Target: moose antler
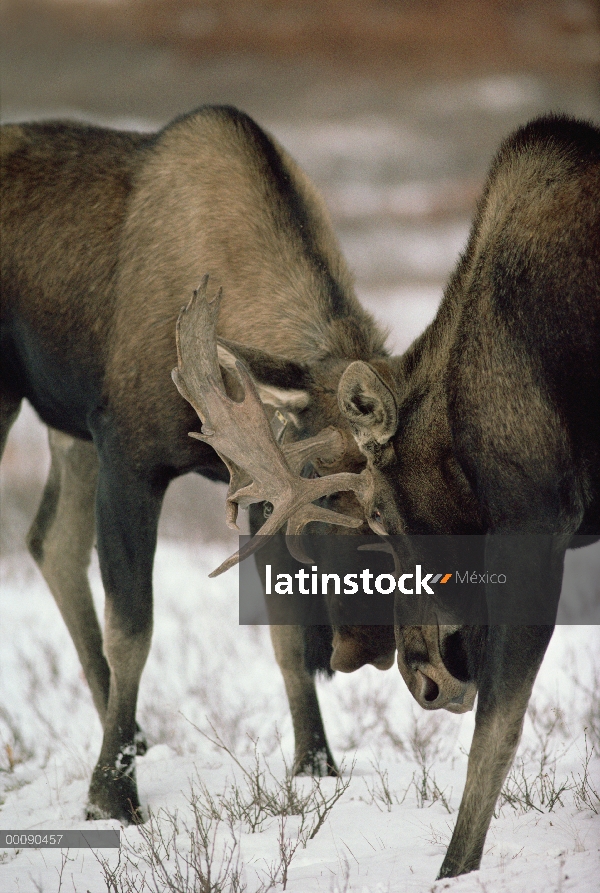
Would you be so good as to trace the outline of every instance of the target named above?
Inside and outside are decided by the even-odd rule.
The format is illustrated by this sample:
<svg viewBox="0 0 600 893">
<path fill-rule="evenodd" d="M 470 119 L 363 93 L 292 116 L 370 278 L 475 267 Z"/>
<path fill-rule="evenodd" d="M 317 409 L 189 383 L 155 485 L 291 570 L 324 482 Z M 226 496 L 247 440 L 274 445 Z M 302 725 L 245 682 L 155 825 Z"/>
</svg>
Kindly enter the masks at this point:
<svg viewBox="0 0 600 893">
<path fill-rule="evenodd" d="M 205 276 L 189 303 L 179 314 L 176 330 L 178 365 L 172 372 L 172 378 L 180 393 L 193 407 L 202 421 L 202 433 L 190 432 L 191 436 L 212 446 L 229 469 L 230 481 L 226 504 L 226 522 L 235 530 L 238 508 L 265 501 L 273 504 L 273 511 L 259 531 L 245 546 L 220 565 L 210 576 L 217 576 L 259 549 L 287 522 L 287 534 L 297 536 L 310 521 L 320 521 L 348 527 L 360 527 L 362 520 L 312 504 L 316 499 L 342 491 L 353 491 L 361 502 L 365 497 L 370 483 L 364 471 L 358 474 L 344 472 L 316 478 L 302 478 L 300 472 L 308 460 L 317 459 L 329 464 L 344 455 L 343 435 L 334 428 L 325 429 L 314 437 L 279 448 L 250 374 L 242 362 L 236 360 L 236 369 L 244 396 L 240 403 L 226 395 L 217 355 L 216 328 L 222 289 L 211 303 L 207 298 L 209 276 Z M 300 552 L 295 551 L 296 558 L 307 560 Z"/>
</svg>

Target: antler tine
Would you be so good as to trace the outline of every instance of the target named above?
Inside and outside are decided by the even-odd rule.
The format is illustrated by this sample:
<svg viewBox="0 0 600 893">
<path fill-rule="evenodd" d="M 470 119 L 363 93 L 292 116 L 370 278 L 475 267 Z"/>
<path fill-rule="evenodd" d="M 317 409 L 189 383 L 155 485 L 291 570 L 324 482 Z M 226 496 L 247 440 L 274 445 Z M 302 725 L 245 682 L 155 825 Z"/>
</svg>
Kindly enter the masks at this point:
<svg viewBox="0 0 600 893">
<path fill-rule="evenodd" d="M 309 458 L 331 462 L 343 455 L 343 437 L 333 429 L 326 430 L 304 444 L 287 448 L 285 456 L 276 443 L 262 403 L 249 373 L 243 363 L 236 361 L 236 370 L 244 395 L 241 402 L 234 401 L 226 393 L 218 362 L 216 339 L 216 324 L 221 293 L 210 303 L 207 299 L 208 277 L 205 277 L 189 303 L 180 313 L 176 329 L 178 365 L 171 374 L 180 393 L 195 409 L 203 423 L 202 433 L 190 432 L 191 436 L 211 445 L 227 465 L 231 477 L 227 500 L 227 522 L 235 527 L 238 505 L 246 506 L 254 502 L 267 501 L 273 504 L 274 511 L 254 538 L 210 575 L 216 576 L 257 550 L 288 521 L 297 515 L 291 529 L 300 530 L 311 520 L 321 520 L 353 527 L 362 524 L 360 520 L 308 504 L 339 491 L 354 491 L 360 501 L 366 492 L 365 474 L 340 473 L 312 479 L 301 478 L 298 473 Z"/>
<path fill-rule="evenodd" d="M 306 524 L 312 521 L 323 521 L 327 523 L 354 528 L 361 527 L 363 520 L 311 504 L 315 500 L 339 492 L 354 491 L 361 503 L 369 485 L 367 478 L 368 473 L 366 470 L 358 474 L 345 472 L 312 479 L 295 477 L 288 472 L 288 481 L 291 486 L 286 496 L 280 499 L 276 497 L 270 500 L 276 507 L 265 523 L 248 543 L 210 574 L 210 577 L 216 577 L 259 549 L 288 521 L 288 535 L 299 536 Z M 313 561 L 301 551 L 297 540 L 290 550 L 291 554 L 305 564 Z M 244 494 L 243 490 L 231 497 L 236 499 Z"/>
<path fill-rule="evenodd" d="M 216 341 L 214 336 L 222 295 L 221 288 L 210 303 L 207 298 L 209 277 L 207 273 L 187 304 L 180 312 L 176 327 L 176 337 L 178 365 L 172 372 L 172 378 L 180 393 L 195 409 L 203 424 L 203 432 L 208 435 L 212 433 L 210 426 L 208 404 L 204 397 L 205 384 L 209 381 L 224 393 L 224 388 L 217 353 Z M 186 363 L 186 357 L 193 361 Z"/>
</svg>

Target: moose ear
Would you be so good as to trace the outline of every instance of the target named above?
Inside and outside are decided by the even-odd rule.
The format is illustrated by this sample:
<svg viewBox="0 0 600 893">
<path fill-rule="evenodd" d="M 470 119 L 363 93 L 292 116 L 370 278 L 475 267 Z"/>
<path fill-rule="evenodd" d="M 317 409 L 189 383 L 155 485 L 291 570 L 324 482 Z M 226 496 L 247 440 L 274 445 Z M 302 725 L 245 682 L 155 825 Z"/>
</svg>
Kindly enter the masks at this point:
<svg viewBox="0 0 600 893">
<path fill-rule="evenodd" d="M 338 400 L 341 411 L 349 421 L 358 444 L 364 445 L 370 442 L 385 443 L 392 437 L 397 428 L 398 412 L 396 400 L 392 391 L 371 365 L 361 361 L 355 361 L 348 366 L 341 377 L 338 388 Z"/>
<path fill-rule="evenodd" d="M 312 380 L 308 367 L 302 364 L 281 356 L 264 352 L 258 349 L 246 346 L 237 342 L 218 339 L 217 345 L 219 365 L 228 372 L 237 380 L 235 365 L 238 358 L 246 365 L 253 379 L 262 403 L 292 412 L 304 409 L 308 404 L 310 399 L 309 390 Z"/>
</svg>

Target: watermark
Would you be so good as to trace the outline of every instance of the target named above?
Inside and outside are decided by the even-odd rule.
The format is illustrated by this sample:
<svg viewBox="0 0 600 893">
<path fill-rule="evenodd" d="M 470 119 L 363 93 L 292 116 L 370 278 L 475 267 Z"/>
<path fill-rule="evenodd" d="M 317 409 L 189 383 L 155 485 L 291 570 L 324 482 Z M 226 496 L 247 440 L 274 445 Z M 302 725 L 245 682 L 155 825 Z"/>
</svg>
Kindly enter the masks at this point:
<svg viewBox="0 0 600 893">
<path fill-rule="evenodd" d="M 405 594 L 420 594 L 425 592 L 433 596 L 434 590 L 430 587 L 437 583 L 446 584 L 452 579 L 452 573 L 424 574 L 420 565 L 416 565 L 413 573 L 402 573 L 397 579 L 392 573 L 383 573 L 376 576 L 369 568 L 364 568 L 358 573 L 346 573 L 343 578 L 343 595 L 355 595 L 360 592 L 367 595 L 373 595 L 374 591 L 380 594 L 387 595 L 397 590 Z M 292 595 L 327 595 L 331 587 L 336 595 L 342 594 L 342 577 L 336 573 L 319 573 L 317 565 L 313 565 L 310 574 L 302 568 L 294 574 L 284 573 L 276 573 L 276 582 L 273 582 L 274 572 L 271 564 L 266 563 L 265 568 L 265 594 Z M 414 588 L 408 588 L 408 581 L 415 579 Z M 469 571 L 464 575 L 469 583 Z M 484 575 L 470 574 L 475 577 Z M 297 581 L 295 589 L 294 579 Z"/>
<path fill-rule="evenodd" d="M 574 579 L 572 572 L 562 575 L 564 538 L 538 535 L 376 537 L 351 535 L 307 535 L 295 538 L 273 537 L 255 557 L 240 564 L 240 624 L 351 625 L 419 625 L 428 623 L 467 624 L 547 625 L 556 623 L 600 624 L 600 541 L 593 546 L 589 537 L 573 538 L 572 546 L 583 548 L 590 559 L 589 572 Z M 302 563 L 291 557 L 286 541 L 296 556 L 304 557 Z M 249 540 L 241 537 L 241 547 Z"/>
<path fill-rule="evenodd" d="M 21 849 L 30 848 L 43 849 L 47 848 L 66 849 L 86 848 L 103 849 L 120 847 L 120 830 L 103 830 L 88 829 L 84 830 L 0 830 L 0 848 L 16 848 Z"/>
</svg>

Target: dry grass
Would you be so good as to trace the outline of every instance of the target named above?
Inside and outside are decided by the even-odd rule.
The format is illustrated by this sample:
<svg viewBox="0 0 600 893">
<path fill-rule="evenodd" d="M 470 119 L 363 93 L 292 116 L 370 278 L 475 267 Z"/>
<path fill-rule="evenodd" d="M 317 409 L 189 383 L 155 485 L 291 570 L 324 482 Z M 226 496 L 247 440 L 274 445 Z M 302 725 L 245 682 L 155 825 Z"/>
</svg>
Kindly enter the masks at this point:
<svg viewBox="0 0 600 893">
<path fill-rule="evenodd" d="M 600 815 L 600 791 L 596 788 L 592 782 L 590 774 L 590 764 L 594 756 L 598 759 L 598 754 L 595 750 L 594 745 L 589 742 L 586 732 L 585 737 L 585 752 L 582 763 L 582 767 L 575 777 L 574 772 L 572 775 L 573 786 L 572 787 L 575 806 L 579 810 L 589 810 L 596 815 Z"/>
<path fill-rule="evenodd" d="M 121 848 L 117 865 L 112 867 L 107 859 L 98 857 L 109 893 L 243 893 L 247 888 L 247 872 L 253 873 L 252 889 L 259 893 L 264 893 L 277 887 L 286 890 L 291 862 L 299 848 L 305 848 L 323 826 L 333 808 L 350 786 L 351 775 L 336 778 L 333 792 L 326 794 L 319 779 L 311 778 L 308 792 L 300 790 L 300 782 L 290 774 L 288 767 L 282 778 L 276 777 L 254 743 L 254 760 L 246 766 L 223 741 L 218 732 L 213 728 L 213 736 L 204 735 L 232 764 L 242 778 L 228 782 L 220 794 L 212 794 L 201 778 L 192 783 L 187 803 L 189 818 L 161 809 L 138 828 L 139 838 L 135 844 L 126 843 Z M 251 866 L 242 862 L 240 851 L 241 833 L 260 833 L 275 822 L 277 826 L 277 854 L 275 859 Z M 294 830 L 290 830 L 289 821 L 293 816 Z"/>
<path fill-rule="evenodd" d="M 426 808 L 439 801 L 448 813 L 452 812 L 449 801 L 451 793 L 441 789 L 436 780 L 433 765 L 437 762 L 447 759 L 450 747 L 448 737 L 444 734 L 449 720 L 440 714 L 434 715 L 419 714 L 414 712 L 408 735 L 401 739 L 399 750 L 405 760 L 416 764 L 416 768 L 412 773 L 410 782 L 401 793 L 393 789 L 390 783 L 388 770 L 383 767 L 380 760 L 370 760 L 374 777 L 362 779 L 369 794 L 365 801 L 372 804 L 382 811 L 391 812 L 394 806 L 399 806 L 405 802 L 409 794 L 413 795 L 418 808 Z"/>
<path fill-rule="evenodd" d="M 565 774 L 560 768 L 563 758 L 572 745 L 569 741 L 562 710 L 556 705 L 547 705 L 543 711 L 538 709 L 534 701 L 527 710 L 536 741 L 535 745 L 524 748 L 517 757 L 506 780 L 496 806 L 495 815 L 500 815 L 506 805 L 519 815 L 529 812 L 551 813 L 558 807 L 572 803 L 577 810 L 589 810 L 596 814 L 600 814 L 600 795 L 593 784 L 590 771 L 592 761 L 597 752 L 585 729 L 584 733 L 585 751 L 581 756 L 581 770 Z"/>
</svg>

